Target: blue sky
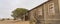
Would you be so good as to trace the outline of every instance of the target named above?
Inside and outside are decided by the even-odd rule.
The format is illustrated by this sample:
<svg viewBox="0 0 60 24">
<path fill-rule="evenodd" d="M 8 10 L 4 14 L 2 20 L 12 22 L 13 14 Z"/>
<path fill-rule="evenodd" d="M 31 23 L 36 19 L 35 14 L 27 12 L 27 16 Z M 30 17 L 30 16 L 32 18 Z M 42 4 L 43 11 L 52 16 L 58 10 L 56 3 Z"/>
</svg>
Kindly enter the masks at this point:
<svg viewBox="0 0 60 24">
<path fill-rule="evenodd" d="M 43 3 L 44 2 L 48 0 L 0 0 L 0 18 L 13 18 L 9 15 L 11 15 L 11 11 L 12 11 L 17 8 L 25 8 L 30 10 L 31 9 Z"/>
</svg>

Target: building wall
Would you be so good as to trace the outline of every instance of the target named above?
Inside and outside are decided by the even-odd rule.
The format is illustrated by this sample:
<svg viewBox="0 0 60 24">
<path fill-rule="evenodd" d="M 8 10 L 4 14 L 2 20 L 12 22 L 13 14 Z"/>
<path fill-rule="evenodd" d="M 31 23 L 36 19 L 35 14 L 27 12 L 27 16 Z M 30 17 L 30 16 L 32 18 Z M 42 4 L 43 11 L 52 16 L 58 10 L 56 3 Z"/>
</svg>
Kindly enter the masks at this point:
<svg viewBox="0 0 60 24">
<path fill-rule="evenodd" d="M 35 24 L 38 20 L 39 22 L 39 24 L 44 24 L 44 20 L 43 11 L 43 6 L 40 6 L 35 9 L 29 12 L 30 20 L 31 21 L 35 22 Z"/>
<path fill-rule="evenodd" d="M 58 0 L 51 0 L 51 1 L 46 3 L 45 5 L 44 3 L 44 9 L 43 7 L 44 11 L 44 14 L 45 24 L 59 24 L 60 20 L 58 19 L 60 19 L 59 12 Z"/>
<path fill-rule="evenodd" d="M 37 23 L 37 20 L 40 22 L 40 24 L 60 24 L 60 20 L 59 20 L 60 19 L 60 16 L 59 15 L 60 15 L 60 7 L 59 7 L 60 6 L 60 2 L 58 2 L 58 0 L 52 0 L 48 2 L 43 4 L 44 4 L 38 7 L 37 7 L 29 12 L 30 19 L 31 21 L 35 21 Z M 60 1 L 60 0 L 59 1 Z"/>
<path fill-rule="evenodd" d="M 45 24 L 53 24 L 54 14 L 55 16 L 55 12 L 54 8 L 55 10 L 54 6 L 54 2 L 53 1 L 49 1 L 51 2 L 46 2 L 48 3 L 44 4 L 44 9 L 43 7 L 44 11 L 44 16 Z"/>
<path fill-rule="evenodd" d="M 59 13 L 60 11 L 60 0 L 58 0 L 59 8 Z"/>
<path fill-rule="evenodd" d="M 35 20 L 34 16 L 35 10 L 31 10 L 33 11 L 30 11 L 28 16 L 30 16 L 30 22 L 31 24 L 35 23 L 36 18 Z"/>
<path fill-rule="evenodd" d="M 37 13 L 36 11 L 38 17 L 37 18 L 39 21 L 40 19 L 40 24 L 44 24 L 44 18 L 43 14 L 44 16 L 43 11 L 43 7 L 45 6 L 41 5 L 43 6 L 39 6 L 37 9 Z"/>
</svg>

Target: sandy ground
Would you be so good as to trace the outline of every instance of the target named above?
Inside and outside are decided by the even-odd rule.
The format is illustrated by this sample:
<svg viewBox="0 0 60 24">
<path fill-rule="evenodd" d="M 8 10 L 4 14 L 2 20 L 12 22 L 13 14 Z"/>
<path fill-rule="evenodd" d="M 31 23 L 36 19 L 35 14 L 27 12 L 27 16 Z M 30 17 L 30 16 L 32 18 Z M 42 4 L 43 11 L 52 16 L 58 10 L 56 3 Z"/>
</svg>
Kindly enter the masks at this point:
<svg viewBox="0 0 60 24">
<path fill-rule="evenodd" d="M 5 21 L 0 21 L 0 24 L 29 24 L 29 21 L 19 21 L 7 20 L 3 20 Z"/>
</svg>

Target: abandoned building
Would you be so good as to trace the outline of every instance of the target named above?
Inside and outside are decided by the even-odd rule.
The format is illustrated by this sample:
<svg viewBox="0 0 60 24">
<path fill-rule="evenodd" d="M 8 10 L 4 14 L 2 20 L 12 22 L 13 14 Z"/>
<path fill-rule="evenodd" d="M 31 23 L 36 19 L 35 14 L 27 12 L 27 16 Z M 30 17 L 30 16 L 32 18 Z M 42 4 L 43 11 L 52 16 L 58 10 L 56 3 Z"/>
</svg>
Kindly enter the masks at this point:
<svg viewBox="0 0 60 24">
<path fill-rule="evenodd" d="M 60 0 L 49 0 L 45 2 L 40 5 L 39 5 L 36 7 L 28 11 L 28 12 L 27 16 L 24 17 L 28 17 L 30 21 L 34 22 L 31 24 L 35 23 L 36 24 L 60 24 Z"/>
</svg>

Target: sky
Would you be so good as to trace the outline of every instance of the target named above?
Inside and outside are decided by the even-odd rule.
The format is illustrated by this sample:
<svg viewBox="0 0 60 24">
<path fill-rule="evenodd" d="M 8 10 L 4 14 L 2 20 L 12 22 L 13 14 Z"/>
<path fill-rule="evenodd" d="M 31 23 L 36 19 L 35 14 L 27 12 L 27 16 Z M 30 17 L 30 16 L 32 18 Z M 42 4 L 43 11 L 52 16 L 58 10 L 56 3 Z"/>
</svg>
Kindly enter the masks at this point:
<svg viewBox="0 0 60 24">
<path fill-rule="evenodd" d="M 45 2 L 46 1 L 48 0 L 0 0 L 0 18 L 14 18 L 12 17 L 11 17 L 11 13 L 14 9 L 19 8 L 25 8 L 30 10 L 39 5 Z"/>
</svg>

